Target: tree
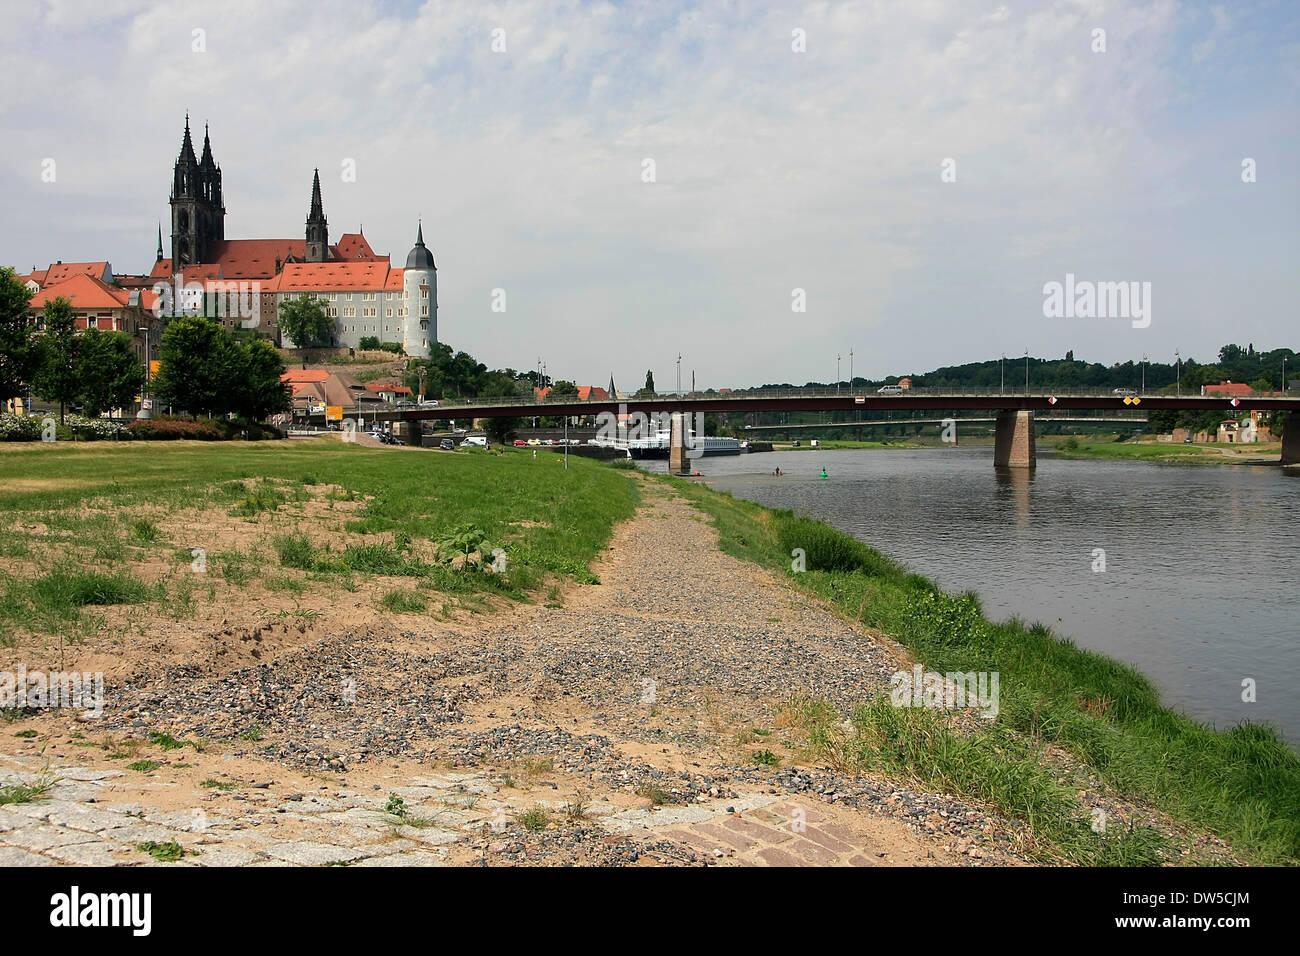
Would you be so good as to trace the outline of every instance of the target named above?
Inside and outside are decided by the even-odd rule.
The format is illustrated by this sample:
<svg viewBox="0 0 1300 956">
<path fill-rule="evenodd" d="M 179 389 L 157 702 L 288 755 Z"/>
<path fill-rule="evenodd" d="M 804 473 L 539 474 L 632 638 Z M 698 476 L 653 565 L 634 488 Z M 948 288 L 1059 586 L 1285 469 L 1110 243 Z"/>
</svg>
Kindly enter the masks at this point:
<svg viewBox="0 0 1300 956">
<path fill-rule="evenodd" d="M 229 331 L 212 320 L 199 316 L 182 316 L 173 320 L 164 331 L 160 351 L 161 369 L 152 384 L 153 395 L 159 402 L 186 410 L 192 414 L 225 412 L 234 406 L 236 392 L 242 385 L 237 374 L 239 350 Z"/>
<path fill-rule="evenodd" d="M 578 388 L 574 382 L 566 380 L 560 380 L 555 382 L 547 396 L 548 401 L 564 398 L 576 398 L 579 394 Z"/>
<path fill-rule="evenodd" d="M 30 385 L 40 357 L 39 350 L 33 339 L 33 325 L 28 314 L 31 292 L 17 277 L 12 268 L 4 267 L 0 269 L 0 401 L 22 396 Z"/>
<path fill-rule="evenodd" d="M 307 350 L 319 347 L 332 340 L 334 324 L 327 314 L 325 304 L 311 294 L 282 301 L 279 308 L 279 326 L 283 336 L 287 336 L 297 348 L 303 351 L 303 366 L 305 369 Z"/>
<path fill-rule="evenodd" d="M 518 393 L 518 387 L 513 377 L 505 372 L 495 372 L 488 375 L 481 393 L 481 397 L 515 397 Z M 485 430 L 490 438 L 498 444 L 505 444 L 511 440 L 521 421 L 520 417 L 494 417 L 485 420 Z"/>
<path fill-rule="evenodd" d="M 288 411 L 293 407 L 290 389 L 282 379 L 285 371 L 285 366 L 277 350 L 265 339 L 252 339 L 239 345 L 236 370 L 237 384 L 233 398 L 233 410 L 241 416 L 257 421 L 263 420 L 273 414 Z"/>
<path fill-rule="evenodd" d="M 647 370 L 644 387 L 636 393 L 636 397 L 653 397 L 655 393 L 655 385 L 652 371 Z"/>
<path fill-rule="evenodd" d="M 87 415 L 93 416 L 130 405 L 140 393 L 144 379 L 144 369 L 132 350 L 131 337 L 125 332 L 88 329 L 81 337 L 78 360 L 80 391 Z"/>
<path fill-rule="evenodd" d="M 64 422 L 67 404 L 75 402 L 81 391 L 79 360 L 80 343 L 75 325 L 75 314 L 68 299 L 64 297 L 56 297 L 45 304 L 42 314 L 44 330 L 39 340 L 39 362 L 32 384 L 33 390 L 44 401 L 58 401 L 60 408 L 60 425 Z"/>
</svg>

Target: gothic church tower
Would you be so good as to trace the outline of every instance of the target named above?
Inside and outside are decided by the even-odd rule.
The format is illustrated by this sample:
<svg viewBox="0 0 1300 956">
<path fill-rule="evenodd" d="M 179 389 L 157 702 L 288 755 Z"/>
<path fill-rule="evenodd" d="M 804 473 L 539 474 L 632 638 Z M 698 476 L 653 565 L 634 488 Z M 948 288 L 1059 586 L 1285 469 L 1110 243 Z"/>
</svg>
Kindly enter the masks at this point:
<svg viewBox="0 0 1300 956">
<path fill-rule="evenodd" d="M 314 173 L 314 178 L 310 211 L 306 223 L 306 262 L 323 262 L 329 259 L 328 227 L 323 208 L 318 169 Z"/>
<path fill-rule="evenodd" d="M 196 158 L 190 132 L 187 113 L 181 151 L 174 168 L 174 177 L 170 200 L 172 215 L 172 251 L 173 269 L 179 272 L 183 265 L 206 262 L 213 243 L 223 240 L 225 208 L 223 203 L 220 168 L 214 162 L 206 126 L 202 158 Z"/>
</svg>

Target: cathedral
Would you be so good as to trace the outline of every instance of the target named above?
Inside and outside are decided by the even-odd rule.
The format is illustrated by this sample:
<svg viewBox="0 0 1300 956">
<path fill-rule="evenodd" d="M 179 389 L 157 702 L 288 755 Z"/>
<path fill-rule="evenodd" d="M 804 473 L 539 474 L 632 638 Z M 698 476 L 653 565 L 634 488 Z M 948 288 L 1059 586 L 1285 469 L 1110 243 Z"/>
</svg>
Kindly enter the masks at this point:
<svg viewBox="0 0 1300 956">
<path fill-rule="evenodd" d="M 258 303 L 258 328 L 278 339 L 277 305 L 290 298 L 311 294 L 324 301 L 329 316 L 335 321 L 334 346 L 356 348 L 365 337 L 400 344 L 407 355 L 424 358 L 437 340 L 437 279 L 433 255 L 424 243 L 421 225 L 404 268 L 392 268 L 388 256 L 375 253 L 362 233 L 343 233 L 335 244 L 330 243 L 318 169 L 314 174 L 304 236 L 299 239 L 226 239 L 221 168 L 214 159 L 206 124 L 201 156 L 196 156 L 187 114 L 180 152 L 175 164 L 169 201 L 171 212 L 171 258 L 165 258 L 160 226 L 154 267 L 147 280 L 200 282 L 220 288 L 235 283 L 251 283 Z"/>
</svg>

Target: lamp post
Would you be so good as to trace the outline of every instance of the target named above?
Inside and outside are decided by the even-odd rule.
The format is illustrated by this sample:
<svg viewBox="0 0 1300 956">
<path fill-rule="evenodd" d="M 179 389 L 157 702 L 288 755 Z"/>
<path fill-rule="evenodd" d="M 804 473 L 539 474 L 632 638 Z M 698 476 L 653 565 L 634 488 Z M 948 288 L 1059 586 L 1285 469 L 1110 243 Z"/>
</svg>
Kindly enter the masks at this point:
<svg viewBox="0 0 1300 956">
<path fill-rule="evenodd" d="M 851 347 L 850 352 L 850 387 L 852 390 L 854 379 L 853 363 L 854 357 L 854 351 Z M 1284 373 L 1284 382 L 1285 380 L 1285 371 Z M 1284 360 L 1284 368 L 1285 366 L 1285 358 Z"/>
<path fill-rule="evenodd" d="M 1181 359 L 1179 349 L 1175 350 L 1177 368 L 1176 377 L 1176 395 L 1181 398 Z"/>
<path fill-rule="evenodd" d="M 1285 356 L 1283 356 L 1282 363 L 1282 370 L 1281 391 L 1284 396 L 1287 390 L 1286 367 L 1287 362 Z"/>
<path fill-rule="evenodd" d="M 676 360 L 677 374 L 677 381 L 676 394 L 679 399 L 681 396 L 681 356 L 680 352 Z"/>
<path fill-rule="evenodd" d="M 1142 376 L 1140 394 L 1145 395 L 1145 367 L 1148 361 L 1148 357 L 1145 353 L 1142 357 Z"/>
<path fill-rule="evenodd" d="M 1005 363 L 1006 357 L 1005 353 L 1002 353 L 1000 366 L 1001 372 L 1001 376 L 1000 395 L 1005 393 Z"/>
<path fill-rule="evenodd" d="M 1029 395 L 1029 350 L 1025 349 L 1026 367 L 1026 395 Z"/>
<path fill-rule="evenodd" d="M 838 352 L 836 358 L 837 364 L 836 387 L 836 393 L 838 396 L 840 389 L 840 383 L 841 357 Z"/>
</svg>

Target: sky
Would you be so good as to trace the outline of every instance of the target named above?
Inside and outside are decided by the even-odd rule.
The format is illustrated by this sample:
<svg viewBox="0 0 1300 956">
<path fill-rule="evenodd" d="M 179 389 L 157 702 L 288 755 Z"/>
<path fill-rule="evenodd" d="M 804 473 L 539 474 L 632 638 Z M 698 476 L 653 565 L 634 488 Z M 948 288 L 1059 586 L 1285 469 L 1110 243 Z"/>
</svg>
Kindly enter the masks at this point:
<svg viewBox="0 0 1300 956">
<path fill-rule="evenodd" d="M 188 110 L 200 146 L 204 122 L 223 173 L 227 238 L 301 237 L 317 166 L 332 238 L 361 227 L 373 247 L 403 265 L 420 221 L 439 268 L 439 338 L 494 368 L 545 365 L 551 377 L 636 389 L 651 369 L 661 391 L 694 374 L 699 388 L 833 381 L 840 374 L 877 377 L 1024 353 L 1110 362 L 1213 358 L 1225 342 L 1297 348 L 1296 280 L 1300 258 L 1300 5 L 1288 1 L 1227 3 L 933 0 L 894 2 L 369 2 L 225 0 L 215 3 L 44 0 L 7 9 L 0 53 L 0 262 L 24 271 L 56 261 L 108 260 L 119 274 L 151 269 L 160 220 L 170 255 L 168 192 Z M 1075 282 L 1136 282 L 1147 316 L 1045 316 L 1046 285 Z"/>
</svg>

